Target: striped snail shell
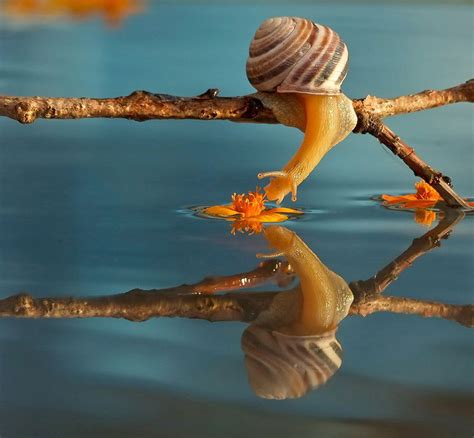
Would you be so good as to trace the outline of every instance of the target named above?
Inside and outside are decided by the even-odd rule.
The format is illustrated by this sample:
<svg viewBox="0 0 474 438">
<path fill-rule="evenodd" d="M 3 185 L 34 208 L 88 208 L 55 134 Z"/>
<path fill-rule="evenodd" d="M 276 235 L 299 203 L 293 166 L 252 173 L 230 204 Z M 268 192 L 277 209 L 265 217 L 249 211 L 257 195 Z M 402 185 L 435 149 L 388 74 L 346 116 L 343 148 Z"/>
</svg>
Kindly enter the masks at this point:
<svg viewBox="0 0 474 438">
<path fill-rule="evenodd" d="M 306 336 L 291 336 L 256 325 L 251 325 L 244 332 L 242 338 L 242 349 L 245 354 L 245 364 L 250 384 L 257 396 L 268 399 L 277 399 L 298 398 L 326 383 L 340 367 L 342 362 L 342 349 L 335 337 L 335 330 L 320 335 Z"/>
<path fill-rule="evenodd" d="M 346 45 L 335 31 L 326 26 L 314 23 L 308 19 L 295 17 L 276 17 L 265 20 L 257 30 L 250 46 L 246 69 L 248 78 L 252 85 L 259 91 L 276 91 L 282 93 L 301 93 L 321 95 L 340 95 L 340 87 L 347 74 L 348 64 L 348 50 Z"/>
</svg>

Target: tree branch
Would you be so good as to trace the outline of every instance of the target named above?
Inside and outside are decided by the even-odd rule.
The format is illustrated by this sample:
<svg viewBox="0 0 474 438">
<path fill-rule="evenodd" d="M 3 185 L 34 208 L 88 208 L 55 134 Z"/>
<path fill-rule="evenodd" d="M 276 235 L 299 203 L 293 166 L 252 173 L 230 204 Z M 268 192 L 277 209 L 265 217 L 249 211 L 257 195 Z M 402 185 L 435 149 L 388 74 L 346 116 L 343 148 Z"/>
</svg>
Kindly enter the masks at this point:
<svg viewBox="0 0 474 438">
<path fill-rule="evenodd" d="M 451 178 L 430 166 L 417 155 L 414 149 L 405 142 L 377 117 L 369 116 L 368 119 L 359 118 L 356 128 L 357 132 L 364 133 L 369 133 L 375 137 L 383 144 L 395 155 L 399 157 L 413 172 L 416 176 L 420 177 L 434 188 L 441 196 L 448 206 L 455 208 L 462 208 L 469 211 L 474 209 L 452 188 Z"/>
<path fill-rule="evenodd" d="M 455 321 L 467 327 L 474 328 L 474 322 L 473 318 L 474 312 L 474 306 L 470 304 L 468 305 L 453 305 L 444 303 L 429 301 L 418 300 L 404 297 L 386 296 L 381 295 L 370 300 L 353 304 L 350 310 L 350 314 L 364 317 L 375 312 L 386 312 L 417 315 L 427 318 L 432 317 L 441 318 Z"/>
<path fill-rule="evenodd" d="M 210 89 L 196 97 L 182 97 L 152 93 L 145 91 L 136 91 L 127 96 L 112 98 L 69 98 L 0 96 L 0 116 L 8 117 L 23 123 L 32 123 L 39 118 L 50 119 L 112 118 L 124 118 L 139 121 L 158 119 L 181 119 L 224 120 L 265 123 L 279 123 L 272 110 L 264 106 L 255 94 L 237 97 L 218 97 L 219 89 Z M 470 80 L 465 83 L 443 90 L 428 90 L 417 94 L 388 99 L 371 96 L 353 101 L 356 113 L 364 118 L 371 116 L 382 118 L 390 116 L 424 110 L 459 102 L 474 102 L 474 80 Z"/>
<path fill-rule="evenodd" d="M 264 107 L 263 103 L 253 95 L 237 97 L 217 97 L 219 91 L 215 89 L 210 89 L 196 97 L 181 97 L 164 94 L 157 94 L 144 91 L 136 91 L 127 96 L 111 98 L 65 98 L 0 96 L 0 116 L 5 116 L 25 124 L 30 124 L 40 118 L 47 119 L 115 118 L 123 118 L 138 121 L 165 119 L 225 120 L 246 122 L 269 123 L 279 123 L 271 109 Z"/>
<path fill-rule="evenodd" d="M 387 99 L 373 96 L 368 96 L 363 99 L 358 99 L 354 101 L 354 105 L 357 111 L 365 111 L 373 116 L 381 118 L 425 110 L 460 102 L 474 102 L 474 78 L 464 83 L 444 90 L 426 90 L 416 94 Z"/>
<path fill-rule="evenodd" d="M 97 317 L 120 318 L 138 322 L 154 317 L 175 317 L 208 320 L 212 322 L 223 321 L 231 321 L 252 322 L 264 311 L 270 308 L 272 302 L 278 295 L 285 294 L 290 295 L 293 291 L 275 292 L 249 292 L 229 293 L 221 295 L 179 294 L 156 290 L 149 291 L 135 289 L 122 294 L 93 298 L 34 298 L 28 294 L 16 295 L 0 300 L 0 317 L 16 317 L 33 319 L 40 318 L 93 318 Z M 468 327 L 473 327 L 474 305 L 453 305 L 437 302 L 417 300 L 403 297 L 387 297 L 380 295 L 369 300 L 353 303 L 348 314 L 363 316 L 378 312 L 389 312 L 416 315 L 424 317 L 436 317 L 455 321 Z"/>
<path fill-rule="evenodd" d="M 11 118 L 25 124 L 32 123 L 39 118 L 50 119 L 110 118 L 124 118 L 139 121 L 158 119 L 179 119 L 224 120 L 261 123 L 280 123 L 274 111 L 262 102 L 263 93 L 237 97 L 218 97 L 219 89 L 210 89 L 196 97 L 182 97 L 139 91 L 134 92 L 128 96 L 102 99 L 94 98 L 65 98 L 0 96 L 0 116 Z M 420 158 L 409 145 L 403 141 L 380 120 L 384 117 L 419 111 L 453 103 L 474 101 L 474 80 L 470 80 L 465 83 L 445 90 L 429 90 L 414 95 L 402 96 L 392 99 L 386 99 L 370 96 L 352 101 L 359 122 L 353 132 L 371 134 L 398 156 L 413 170 L 414 174 L 422 178 L 436 189 L 450 207 L 461 207 L 467 210 L 473 210 L 454 190 L 451 185 L 451 179 L 431 167 Z M 273 99 L 284 108 L 288 107 L 285 96 L 275 93 Z"/>
</svg>

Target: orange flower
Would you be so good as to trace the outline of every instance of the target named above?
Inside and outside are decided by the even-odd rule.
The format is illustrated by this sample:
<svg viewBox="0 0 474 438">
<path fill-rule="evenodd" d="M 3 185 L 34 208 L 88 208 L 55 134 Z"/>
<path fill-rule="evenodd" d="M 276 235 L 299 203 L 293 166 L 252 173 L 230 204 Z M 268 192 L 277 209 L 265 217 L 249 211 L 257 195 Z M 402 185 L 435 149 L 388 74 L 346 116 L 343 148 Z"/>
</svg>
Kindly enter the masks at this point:
<svg viewBox="0 0 474 438">
<path fill-rule="evenodd" d="M 266 201 L 265 194 L 261 193 L 258 187 L 255 192 L 248 192 L 248 194 L 239 194 L 233 193 L 231 204 L 213 206 L 202 209 L 201 213 L 207 216 L 218 218 L 233 222 L 232 227 L 232 235 L 236 232 L 260 233 L 263 229 L 263 223 L 273 223 L 282 222 L 288 220 L 290 215 L 302 214 L 301 211 L 289 208 L 280 207 L 267 209 L 265 205 Z"/>
<path fill-rule="evenodd" d="M 385 201 L 383 205 L 390 206 L 397 206 L 408 209 L 413 209 L 415 214 L 415 221 L 421 225 L 429 227 L 436 218 L 437 214 L 436 212 L 428 209 L 435 206 L 439 202 L 443 200 L 439 193 L 432 187 L 424 181 L 422 180 L 415 184 L 416 189 L 416 193 L 397 196 L 385 195 L 380 196 Z M 469 202 L 469 205 L 474 205 L 474 203 Z"/>
<path fill-rule="evenodd" d="M 398 204 L 405 208 L 426 208 L 434 206 L 438 202 L 442 200 L 442 198 L 436 190 L 424 181 L 422 180 L 415 184 L 416 189 L 416 193 L 397 196 L 383 195 L 381 196 L 386 205 Z"/>
<path fill-rule="evenodd" d="M 70 15 L 79 19 L 98 14 L 102 15 L 109 26 L 117 26 L 121 23 L 123 19 L 132 14 L 138 13 L 142 11 L 143 7 L 141 0 L 7 0 L 4 6 L 7 13 L 13 15 L 35 15 L 56 17 L 60 17 L 64 14 Z"/>
</svg>

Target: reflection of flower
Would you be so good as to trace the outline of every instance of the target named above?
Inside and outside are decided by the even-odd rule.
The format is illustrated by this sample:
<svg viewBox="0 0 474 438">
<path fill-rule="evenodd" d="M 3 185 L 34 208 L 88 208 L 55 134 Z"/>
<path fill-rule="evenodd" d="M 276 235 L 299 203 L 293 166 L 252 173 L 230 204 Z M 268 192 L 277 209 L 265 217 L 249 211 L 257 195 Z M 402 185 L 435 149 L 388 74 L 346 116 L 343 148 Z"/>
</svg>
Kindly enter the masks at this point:
<svg viewBox="0 0 474 438">
<path fill-rule="evenodd" d="M 79 19 L 96 14 L 102 14 L 108 25 L 115 26 L 119 25 L 125 17 L 138 12 L 142 9 L 141 1 L 131 0 L 7 0 L 5 4 L 5 9 L 7 13 L 18 16 L 27 15 L 56 16 L 67 14 Z"/>
<path fill-rule="evenodd" d="M 428 227 L 430 227 L 432 223 L 436 220 L 437 214 L 435 211 L 418 208 L 419 209 L 415 209 L 415 213 L 414 218 L 415 222 L 421 225 Z"/>
<path fill-rule="evenodd" d="M 287 221 L 289 218 L 288 214 L 302 214 L 301 211 L 289 208 L 280 207 L 267 209 L 265 206 L 266 199 L 264 194 L 257 188 L 255 192 L 248 192 L 248 194 L 237 194 L 235 192 L 232 196 L 232 203 L 224 205 L 219 205 L 208 207 L 202 210 L 202 213 L 208 216 L 224 219 L 233 222 L 232 229 L 233 235 L 237 231 L 241 232 L 258 233 L 262 231 L 263 227 L 263 223 L 273 223 Z"/>
<path fill-rule="evenodd" d="M 397 205 L 403 208 L 414 209 L 415 215 L 415 221 L 420 224 L 429 227 L 436 218 L 436 212 L 428 209 L 435 206 L 439 202 L 443 200 L 437 191 L 423 180 L 422 180 L 415 184 L 416 189 L 416 193 L 397 196 L 385 195 L 380 196 L 384 201 L 384 205 Z M 470 205 L 474 205 L 474 203 L 469 203 Z"/>
</svg>

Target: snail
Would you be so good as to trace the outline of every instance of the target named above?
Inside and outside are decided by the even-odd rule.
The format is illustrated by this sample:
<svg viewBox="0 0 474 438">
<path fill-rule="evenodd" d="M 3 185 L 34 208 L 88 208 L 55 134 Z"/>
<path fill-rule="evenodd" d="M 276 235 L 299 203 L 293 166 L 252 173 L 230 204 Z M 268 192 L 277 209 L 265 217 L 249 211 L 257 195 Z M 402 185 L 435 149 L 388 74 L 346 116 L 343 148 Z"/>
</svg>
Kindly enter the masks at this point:
<svg viewBox="0 0 474 438">
<path fill-rule="evenodd" d="M 340 87 L 347 74 L 348 64 L 348 49 L 337 33 L 328 27 L 314 23 L 308 19 L 293 17 L 276 17 L 265 20 L 257 30 L 249 48 L 249 55 L 246 66 L 247 76 L 251 84 L 260 92 L 273 92 L 279 94 L 294 94 L 304 109 L 304 140 L 296 153 L 282 170 L 258 173 L 259 180 L 270 176 L 270 182 L 265 188 L 267 198 L 281 203 L 286 195 L 291 192 L 293 202 L 297 197 L 297 188 L 308 176 L 328 151 L 347 136 L 355 127 L 357 119 L 351 100 L 341 93 Z"/>
<path fill-rule="evenodd" d="M 244 332 L 241 342 L 250 383 L 257 395 L 264 398 L 281 399 L 301 397 L 309 391 L 320 386 L 333 376 L 342 364 L 342 348 L 335 336 L 338 324 L 347 315 L 353 299 L 353 294 L 344 279 L 326 267 L 304 242 L 295 233 L 281 226 L 271 226 L 264 230 L 265 236 L 271 247 L 275 248 L 278 252 L 269 256 L 282 255 L 290 262 L 300 281 L 300 285 L 289 293 L 280 293 L 274 300 L 269 309 L 263 311 L 253 323 Z"/>
</svg>

